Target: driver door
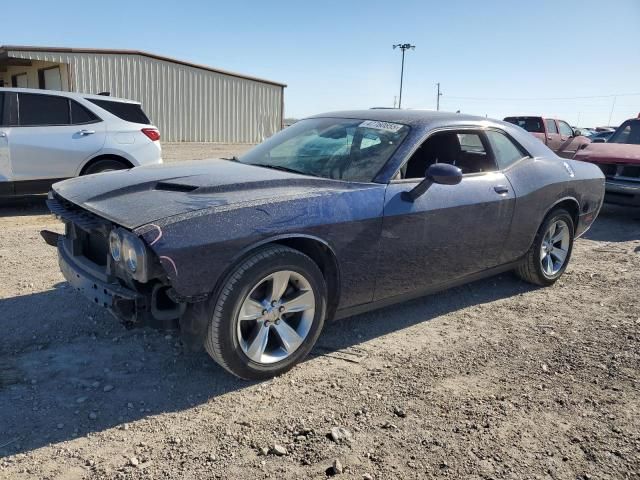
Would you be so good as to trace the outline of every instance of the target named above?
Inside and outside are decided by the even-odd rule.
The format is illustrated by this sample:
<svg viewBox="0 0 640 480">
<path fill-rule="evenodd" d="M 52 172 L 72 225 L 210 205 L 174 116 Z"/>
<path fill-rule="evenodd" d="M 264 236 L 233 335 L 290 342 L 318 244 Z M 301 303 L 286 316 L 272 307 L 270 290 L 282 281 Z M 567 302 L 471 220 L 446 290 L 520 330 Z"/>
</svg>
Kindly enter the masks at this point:
<svg viewBox="0 0 640 480">
<path fill-rule="evenodd" d="M 515 196 L 508 180 L 496 166 L 490 171 L 467 173 L 458 185 L 432 184 L 427 191 L 412 203 L 404 199 L 402 193 L 415 187 L 422 179 L 404 179 L 390 181 L 385 196 L 380 256 L 375 293 L 375 301 L 436 287 L 495 266 L 499 265 L 503 246 L 508 236 L 515 203 Z M 460 137 L 476 134 L 482 139 L 482 145 L 486 147 L 487 141 L 483 133 L 465 131 Z M 487 162 L 491 156 L 491 151 L 487 147 L 486 156 L 482 161 L 485 169 L 489 170 Z M 472 169 L 469 158 L 462 153 L 466 170 Z M 475 147 L 473 156 L 479 156 L 479 151 Z M 452 160 L 445 163 L 456 163 Z"/>
</svg>

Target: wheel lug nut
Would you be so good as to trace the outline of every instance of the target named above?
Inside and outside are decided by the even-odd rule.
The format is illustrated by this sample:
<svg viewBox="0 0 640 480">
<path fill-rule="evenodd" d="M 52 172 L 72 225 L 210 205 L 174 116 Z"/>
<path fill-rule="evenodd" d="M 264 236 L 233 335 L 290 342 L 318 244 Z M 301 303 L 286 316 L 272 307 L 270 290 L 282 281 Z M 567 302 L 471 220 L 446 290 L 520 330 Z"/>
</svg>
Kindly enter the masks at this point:
<svg viewBox="0 0 640 480">
<path fill-rule="evenodd" d="M 276 306 L 277 302 L 277 300 L 276 302 L 275 300 L 271 302 L 271 306 Z"/>
<path fill-rule="evenodd" d="M 278 325 L 279 325 L 281 321 L 282 320 L 278 319 L 276 321 L 275 319 L 275 324 Z"/>
<path fill-rule="evenodd" d="M 268 315 L 266 314 L 268 313 L 266 309 L 262 311 L 262 316 Z"/>
<path fill-rule="evenodd" d="M 279 308 L 279 312 L 284 312 L 285 308 L 284 306 L 280 306 Z"/>
</svg>

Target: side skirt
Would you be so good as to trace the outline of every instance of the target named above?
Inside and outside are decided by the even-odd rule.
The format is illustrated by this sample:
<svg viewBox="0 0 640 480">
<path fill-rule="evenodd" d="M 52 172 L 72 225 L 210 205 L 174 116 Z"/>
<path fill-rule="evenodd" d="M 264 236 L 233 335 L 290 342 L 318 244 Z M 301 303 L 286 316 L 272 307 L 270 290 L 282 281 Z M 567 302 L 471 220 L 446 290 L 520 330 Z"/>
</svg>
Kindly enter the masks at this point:
<svg viewBox="0 0 640 480">
<path fill-rule="evenodd" d="M 495 267 L 449 282 L 429 287 L 425 289 L 372 302 L 338 310 L 332 320 L 337 320 L 364 313 L 402 302 L 408 301 L 472 282 L 514 269 L 521 263 L 521 259 L 517 261 Z"/>
<path fill-rule="evenodd" d="M 54 179 L 27 180 L 23 181 L 0 182 L 0 197 L 9 197 L 27 195 L 46 194 L 50 189 L 52 184 L 65 179 L 66 178 L 58 178 Z"/>
</svg>

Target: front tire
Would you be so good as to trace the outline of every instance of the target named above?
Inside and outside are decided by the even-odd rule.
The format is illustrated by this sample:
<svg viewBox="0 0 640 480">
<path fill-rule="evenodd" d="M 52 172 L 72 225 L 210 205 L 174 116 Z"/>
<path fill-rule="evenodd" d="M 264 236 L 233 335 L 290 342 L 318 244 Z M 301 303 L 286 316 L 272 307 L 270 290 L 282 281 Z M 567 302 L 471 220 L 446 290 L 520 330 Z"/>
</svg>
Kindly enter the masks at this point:
<svg viewBox="0 0 640 480">
<path fill-rule="evenodd" d="M 563 274 L 569 262 L 573 247 L 575 227 L 572 216 L 565 210 L 560 208 L 551 212 L 539 228 L 533 243 L 522 264 L 517 268 L 516 272 L 520 278 L 530 283 L 542 286 L 550 286 Z"/>
<path fill-rule="evenodd" d="M 212 308 L 212 314 L 205 342 L 205 347 L 210 356 L 220 365 L 234 375 L 247 380 L 261 380 L 284 373 L 305 357 L 314 345 L 321 332 L 326 314 L 327 288 L 323 275 L 313 260 L 299 251 L 280 245 L 270 245 L 257 251 L 239 265 L 227 278 Z"/>
</svg>

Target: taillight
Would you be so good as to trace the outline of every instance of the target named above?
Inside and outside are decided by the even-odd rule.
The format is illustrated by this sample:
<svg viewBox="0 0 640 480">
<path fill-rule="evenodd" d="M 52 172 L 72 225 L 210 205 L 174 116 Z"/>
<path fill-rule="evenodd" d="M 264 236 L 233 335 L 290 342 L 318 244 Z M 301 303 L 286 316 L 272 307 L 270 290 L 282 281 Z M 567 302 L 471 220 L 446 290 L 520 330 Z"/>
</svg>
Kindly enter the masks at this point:
<svg viewBox="0 0 640 480">
<path fill-rule="evenodd" d="M 160 133 L 157 129 L 151 128 L 144 128 L 140 131 L 144 134 L 152 141 L 156 141 L 160 140 Z"/>
</svg>

